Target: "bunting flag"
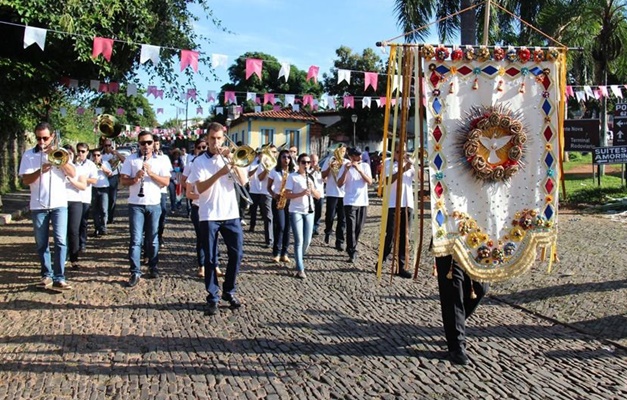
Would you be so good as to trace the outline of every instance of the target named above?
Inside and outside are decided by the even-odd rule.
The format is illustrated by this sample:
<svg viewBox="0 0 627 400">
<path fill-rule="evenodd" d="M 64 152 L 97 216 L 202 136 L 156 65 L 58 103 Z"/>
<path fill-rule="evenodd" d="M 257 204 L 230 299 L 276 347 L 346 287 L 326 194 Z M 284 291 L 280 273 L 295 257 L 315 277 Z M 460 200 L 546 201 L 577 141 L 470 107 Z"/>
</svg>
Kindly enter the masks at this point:
<svg viewBox="0 0 627 400">
<path fill-rule="evenodd" d="M 68 87 L 69 86 L 71 88 L 77 88 L 79 83 L 77 79 L 69 79 Z"/>
<path fill-rule="evenodd" d="M 90 88 L 96 90 L 98 90 L 100 86 L 100 81 L 98 80 L 90 80 Z"/>
<path fill-rule="evenodd" d="M 609 96 L 609 94 L 606 86 L 600 86 L 598 87 L 601 95 L 607 97 Z"/>
<path fill-rule="evenodd" d="M 207 96 L 207 102 L 215 102 L 216 98 L 217 95 L 215 90 L 209 90 Z"/>
<path fill-rule="evenodd" d="M 67 108 L 63 107 L 62 108 L 61 106 L 60 111 L 61 116 L 65 117 L 67 114 Z"/>
<path fill-rule="evenodd" d="M 586 85 L 585 87 L 584 85 L 584 91 L 587 97 L 592 98 L 594 98 L 595 97 L 593 92 L 591 88 L 591 87 Z"/>
<path fill-rule="evenodd" d="M 224 97 L 225 95 L 225 103 L 228 104 L 230 103 L 237 104 L 237 100 L 234 91 L 225 91 Z"/>
<path fill-rule="evenodd" d="M 186 67 L 191 66 L 194 72 L 198 72 L 198 64 L 199 52 L 188 50 L 181 50 L 181 66 L 180 70 L 183 71 Z"/>
<path fill-rule="evenodd" d="M 259 96 L 255 96 L 254 102 L 256 103 L 254 104 L 261 105 L 261 100 Z"/>
<path fill-rule="evenodd" d="M 203 108 L 201 107 L 197 107 L 196 112 L 197 115 L 202 115 L 203 113 Z"/>
<path fill-rule="evenodd" d="M 127 87 L 127 96 L 132 96 L 137 94 L 137 85 L 135 84 L 128 84 Z"/>
<path fill-rule="evenodd" d="M 294 112 L 299 112 L 300 110 L 300 105 L 298 104 L 294 104 L 292 108 Z"/>
<path fill-rule="evenodd" d="M 313 96 L 308 94 L 307 95 L 303 95 L 303 106 L 305 106 L 309 104 L 311 106 L 313 106 Z"/>
<path fill-rule="evenodd" d="M 274 105 L 273 108 L 274 111 L 281 111 L 282 107 L 279 105 Z"/>
<path fill-rule="evenodd" d="M 256 74 L 261 81 L 262 77 L 262 70 L 263 60 L 260 59 L 248 58 L 246 60 L 246 64 L 245 79 L 249 79 L 252 74 Z"/>
<path fill-rule="evenodd" d="M 147 87 L 146 96 L 152 95 L 151 94 L 155 97 L 156 97 L 157 87 L 153 85 L 150 85 Z"/>
<path fill-rule="evenodd" d="M 144 113 L 144 109 L 140 107 L 138 107 L 137 109 L 136 107 L 136 112 L 138 115 L 142 115 L 143 117 Z"/>
<path fill-rule="evenodd" d="M 196 100 L 197 95 L 196 90 L 197 89 L 189 88 L 191 89 L 187 89 L 186 96 L 186 100 L 189 100 L 190 98 L 194 100 Z"/>
<path fill-rule="evenodd" d="M 94 37 L 93 42 L 92 58 L 97 58 L 101 54 L 106 60 L 110 62 L 113 46 L 113 39 L 104 38 L 100 37 Z"/>
<path fill-rule="evenodd" d="M 274 105 L 275 103 L 275 98 L 274 94 L 269 93 L 265 93 L 263 103 L 264 105 L 269 103 Z"/>
<path fill-rule="evenodd" d="M 566 93 L 567 97 L 574 97 L 574 94 L 572 86 L 567 86 L 566 89 Z"/>
<path fill-rule="evenodd" d="M 163 99 L 164 94 L 164 90 L 156 90 L 155 94 L 154 95 L 155 98 L 158 98 Z"/>
<path fill-rule="evenodd" d="M 333 109 L 334 111 L 337 107 L 336 104 L 336 100 L 334 96 L 330 95 L 327 95 L 327 105 L 329 109 Z"/>
<path fill-rule="evenodd" d="M 224 112 L 224 107 L 217 107 L 215 108 L 216 112 L 216 116 L 218 114 L 223 114 Z"/>
<path fill-rule="evenodd" d="M 109 92 L 112 93 L 118 93 L 119 91 L 119 83 L 117 82 L 113 82 L 109 83 Z"/>
<path fill-rule="evenodd" d="M 290 72 L 290 63 L 288 62 L 284 62 L 280 64 L 282 65 L 281 66 L 277 80 L 278 79 L 281 79 L 279 78 L 284 77 L 286 82 L 288 81 Z"/>
<path fill-rule="evenodd" d="M 349 70 L 343 69 L 339 69 L 337 70 L 338 78 L 338 84 L 342 82 L 342 81 L 346 81 L 350 86 L 351 80 L 351 71 Z"/>
<path fill-rule="evenodd" d="M 255 106 L 254 107 L 254 112 L 257 113 L 261 112 L 261 106 L 257 105 Z"/>
<path fill-rule="evenodd" d="M 343 99 L 343 107 L 346 108 L 353 108 L 354 110 L 354 97 L 352 96 L 344 96 Z"/>
<path fill-rule="evenodd" d="M 155 113 L 159 114 L 163 114 L 164 110 L 163 108 L 157 108 L 157 112 Z"/>
<path fill-rule="evenodd" d="M 44 50 L 45 46 L 47 31 L 46 29 L 27 26 L 26 25 L 24 33 L 23 43 L 24 49 L 35 43 L 39 46 L 41 50 Z"/>
<path fill-rule="evenodd" d="M 380 97 L 380 98 L 376 100 L 376 102 L 379 108 L 382 108 L 386 106 L 386 98 L 384 97 Z"/>
<path fill-rule="evenodd" d="M 95 109 L 95 113 L 96 115 L 100 115 L 103 113 L 104 109 L 101 107 L 96 107 Z"/>
<path fill-rule="evenodd" d="M 256 93 L 252 92 L 247 92 L 246 97 L 246 101 L 251 101 L 255 102 L 257 98 Z"/>
<path fill-rule="evenodd" d="M 212 54 L 212 66 L 213 68 L 217 68 L 221 66 L 225 68 L 225 70 L 228 66 L 228 57 L 227 55 L 219 54 Z"/>
<path fill-rule="evenodd" d="M 295 100 L 295 95 L 291 94 L 286 94 L 284 100 L 285 105 L 289 105 L 294 106 Z"/>
<path fill-rule="evenodd" d="M 159 56 L 160 50 L 159 46 L 150 45 L 146 44 L 142 44 L 141 47 L 140 60 L 140 64 L 143 64 L 149 60 L 152 60 L 153 65 L 157 65 L 159 63 L 160 55 Z"/>
<path fill-rule="evenodd" d="M 79 115 L 83 115 L 85 112 L 85 108 L 81 107 L 78 107 L 76 111 L 77 114 Z"/>
<path fill-rule="evenodd" d="M 375 92 L 377 90 L 378 82 L 378 74 L 374 72 L 364 72 L 364 86 L 365 84 L 364 90 L 368 89 L 368 86 L 371 86 Z"/>
<path fill-rule="evenodd" d="M 610 86 L 611 90 L 615 97 L 620 98 L 622 98 L 623 97 L 622 92 L 619 86 L 615 85 L 611 85 L 613 86 Z"/>
<path fill-rule="evenodd" d="M 98 91 L 102 93 L 108 93 L 109 91 L 108 84 L 101 82 L 99 86 Z"/>
<path fill-rule="evenodd" d="M 371 97 L 366 96 L 362 98 L 362 107 L 365 108 L 370 108 L 371 106 Z"/>
<path fill-rule="evenodd" d="M 124 114 L 124 110 L 123 108 L 119 108 L 116 110 L 116 114 L 118 115 L 122 115 Z"/>
<path fill-rule="evenodd" d="M 312 65 L 311 67 L 310 65 L 306 78 L 307 83 L 310 79 L 313 79 L 316 84 L 318 81 L 317 76 L 319 71 L 319 67 L 314 65 Z"/>
<path fill-rule="evenodd" d="M 576 94 L 576 97 L 579 102 L 585 102 L 586 98 L 586 95 L 584 91 L 578 91 L 574 94 Z"/>
</svg>

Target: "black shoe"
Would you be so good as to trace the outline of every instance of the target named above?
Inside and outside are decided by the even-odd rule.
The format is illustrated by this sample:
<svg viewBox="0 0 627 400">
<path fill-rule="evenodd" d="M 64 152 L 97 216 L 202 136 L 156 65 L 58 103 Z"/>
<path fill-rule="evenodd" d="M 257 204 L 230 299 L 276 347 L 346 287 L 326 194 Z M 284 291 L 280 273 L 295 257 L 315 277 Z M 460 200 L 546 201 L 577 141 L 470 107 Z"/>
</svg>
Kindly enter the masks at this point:
<svg viewBox="0 0 627 400">
<path fill-rule="evenodd" d="M 312 234 L 313 237 L 318 236 L 319 236 L 319 233 L 316 231 L 315 230 Z"/>
<path fill-rule="evenodd" d="M 219 311 L 218 303 L 214 302 L 210 302 L 209 301 L 208 306 L 206 313 L 208 315 L 216 315 L 220 312 Z"/>
<path fill-rule="evenodd" d="M 158 279 L 160 276 L 159 272 L 156 270 L 152 270 L 154 271 L 151 271 L 148 277 L 148 278 L 153 279 Z"/>
<path fill-rule="evenodd" d="M 139 283 L 140 279 L 140 275 L 138 274 L 132 274 L 128 282 L 128 287 L 133 287 L 137 285 Z"/>
<path fill-rule="evenodd" d="M 237 297 L 230 295 L 224 295 L 220 298 L 222 298 L 222 300 L 229 302 L 230 307 L 233 309 L 235 309 L 241 307 L 242 304 L 241 303 Z"/>
<path fill-rule="evenodd" d="M 77 262 L 75 262 L 71 264 L 71 268 L 77 270 L 81 268 L 81 265 Z"/>
<path fill-rule="evenodd" d="M 325 233 L 324 240 L 325 244 L 329 244 L 330 242 L 330 233 Z"/>
<path fill-rule="evenodd" d="M 458 350 L 449 352 L 449 357 L 451 361 L 452 362 L 459 365 L 466 365 L 469 363 L 469 359 L 467 355 L 466 354 L 465 350 L 461 349 Z"/>
<path fill-rule="evenodd" d="M 93 236 L 97 238 L 98 238 L 102 235 L 101 234 L 99 231 L 95 231 L 97 232 L 94 232 Z"/>
<path fill-rule="evenodd" d="M 356 259 L 355 255 L 349 255 L 348 263 L 354 264 L 355 263 L 355 259 Z"/>
<path fill-rule="evenodd" d="M 404 269 L 402 269 L 396 274 L 400 277 L 405 278 L 412 278 L 412 273 Z"/>
<path fill-rule="evenodd" d="M 341 243 L 336 243 L 335 246 L 336 250 L 341 251 L 345 250 L 344 249 Z"/>
</svg>

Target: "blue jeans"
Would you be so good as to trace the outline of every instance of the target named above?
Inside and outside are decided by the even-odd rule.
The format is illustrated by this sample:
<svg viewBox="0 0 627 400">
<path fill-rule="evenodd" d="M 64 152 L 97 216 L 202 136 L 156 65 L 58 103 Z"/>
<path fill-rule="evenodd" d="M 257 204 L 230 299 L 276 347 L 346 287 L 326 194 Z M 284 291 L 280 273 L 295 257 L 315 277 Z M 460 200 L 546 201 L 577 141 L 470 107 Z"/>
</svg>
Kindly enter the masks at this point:
<svg viewBox="0 0 627 400">
<path fill-rule="evenodd" d="M 106 233 L 106 226 L 108 219 L 109 189 L 105 187 L 106 188 L 92 188 L 92 206 L 94 223 L 95 231 L 98 233 Z"/>
<path fill-rule="evenodd" d="M 314 213 L 310 213 L 306 214 L 290 212 L 289 215 L 294 238 L 294 255 L 297 271 L 303 271 L 304 269 L 303 257 L 307 250 L 311 241 L 313 231 Z"/>
<path fill-rule="evenodd" d="M 200 221 L 200 231 L 202 243 L 205 250 L 205 286 L 208 293 L 207 302 L 211 303 L 215 303 L 219 302 L 219 288 L 217 276 L 215 269 L 218 265 L 218 232 L 223 238 L 227 248 L 228 260 L 222 291 L 222 296 L 226 298 L 234 295 L 236 291 L 236 280 L 243 254 L 243 233 L 240 218 L 222 221 Z"/>
<path fill-rule="evenodd" d="M 159 245 L 158 238 L 158 228 L 159 218 L 161 214 L 161 205 L 141 205 L 129 204 L 129 217 L 130 239 L 129 253 L 130 267 L 131 274 L 136 274 L 141 275 L 140 263 L 142 239 L 145 235 L 146 247 L 147 251 L 146 255 L 149 259 L 148 265 L 151 272 L 157 271 Z"/>
<path fill-rule="evenodd" d="M 287 256 L 289 244 L 290 234 L 289 214 L 288 210 L 289 206 L 289 201 L 286 205 L 284 209 L 278 210 L 276 207 L 276 200 L 272 200 L 272 211 L 273 215 L 272 219 L 273 229 L 273 237 L 274 241 L 273 248 L 273 256 Z"/>
<path fill-rule="evenodd" d="M 31 210 L 37 252 L 40 259 L 42 278 L 48 277 L 52 278 L 54 282 L 65 282 L 64 270 L 67 253 L 67 230 L 68 212 L 67 207 L 61 207 L 57 208 L 44 210 Z M 49 226 L 52 222 L 54 245 L 54 262 L 51 266 L 51 257 L 49 243 Z"/>
</svg>

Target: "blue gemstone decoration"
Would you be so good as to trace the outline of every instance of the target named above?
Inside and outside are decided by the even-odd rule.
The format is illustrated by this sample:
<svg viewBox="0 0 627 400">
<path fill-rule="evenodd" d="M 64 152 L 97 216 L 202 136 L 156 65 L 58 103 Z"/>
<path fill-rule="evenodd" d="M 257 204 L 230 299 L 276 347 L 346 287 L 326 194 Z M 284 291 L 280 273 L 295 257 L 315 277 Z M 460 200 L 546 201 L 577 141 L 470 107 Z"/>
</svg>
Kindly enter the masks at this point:
<svg viewBox="0 0 627 400">
<path fill-rule="evenodd" d="M 543 111 L 548 115 L 550 112 L 552 108 L 552 107 L 549 101 L 547 100 L 545 100 L 542 106 Z"/>
<path fill-rule="evenodd" d="M 442 105 L 438 98 L 436 98 L 433 102 L 433 108 L 436 114 L 440 114 L 442 106 Z"/>
<path fill-rule="evenodd" d="M 530 69 L 530 72 L 536 76 L 537 76 L 543 73 L 542 69 L 536 66 Z"/>
<path fill-rule="evenodd" d="M 434 165 L 439 169 L 441 169 L 443 162 L 443 161 L 440 155 L 438 154 L 434 159 Z"/>
<path fill-rule="evenodd" d="M 444 216 L 441 210 L 439 210 L 436 215 L 436 222 L 437 222 L 439 226 L 442 226 L 444 224 L 444 220 L 445 220 Z"/>
<path fill-rule="evenodd" d="M 526 67 L 522 67 L 521 69 L 521 73 L 523 76 L 527 76 L 529 73 L 530 72 L 528 68 Z"/>
<path fill-rule="evenodd" d="M 437 72 L 443 75 L 449 72 L 450 70 L 450 69 L 443 65 L 439 65 L 435 70 Z"/>
<path fill-rule="evenodd" d="M 549 177 L 553 177 L 555 173 L 556 172 L 552 169 L 550 167 L 547 171 L 547 176 Z"/>
<path fill-rule="evenodd" d="M 479 75 L 481 73 L 481 69 L 479 67 L 475 67 L 473 70 L 473 72 L 475 75 Z"/>
<path fill-rule="evenodd" d="M 550 152 L 548 153 L 545 159 L 545 162 L 549 168 L 553 165 L 554 161 L 554 159 Z"/>
<path fill-rule="evenodd" d="M 483 70 L 483 72 L 489 75 L 492 75 L 499 71 L 498 70 L 498 69 L 491 65 L 486 67 Z"/>
<path fill-rule="evenodd" d="M 544 215 L 547 220 L 551 220 L 552 217 L 554 213 L 553 207 L 550 205 L 548 205 L 545 210 Z"/>
<path fill-rule="evenodd" d="M 444 178 L 444 174 L 441 172 L 437 172 L 435 175 L 435 179 L 438 180 L 438 181 L 443 179 Z"/>
</svg>

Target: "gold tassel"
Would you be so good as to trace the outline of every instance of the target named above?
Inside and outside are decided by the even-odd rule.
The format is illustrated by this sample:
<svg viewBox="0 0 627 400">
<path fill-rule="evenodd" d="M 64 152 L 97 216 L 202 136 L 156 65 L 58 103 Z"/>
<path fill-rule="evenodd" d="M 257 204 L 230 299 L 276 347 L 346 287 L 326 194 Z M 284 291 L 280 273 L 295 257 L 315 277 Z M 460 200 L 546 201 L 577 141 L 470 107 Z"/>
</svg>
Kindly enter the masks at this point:
<svg viewBox="0 0 627 400">
<path fill-rule="evenodd" d="M 471 288 L 470 299 L 474 299 L 473 300 L 477 298 L 477 296 L 474 290 L 474 283 L 471 279 Z"/>
<path fill-rule="evenodd" d="M 453 265 L 451 264 L 450 268 L 446 276 L 447 279 L 452 280 L 453 278 Z"/>
<path fill-rule="evenodd" d="M 519 93 L 525 93 L 525 84 L 526 83 L 522 82 L 519 89 Z"/>
<path fill-rule="evenodd" d="M 472 88 L 473 90 L 477 90 L 479 86 L 478 83 L 478 78 L 475 78 Z"/>
<path fill-rule="evenodd" d="M 498 92 L 502 92 L 503 90 L 504 81 L 502 80 L 500 80 L 497 86 L 497 90 Z"/>
</svg>

